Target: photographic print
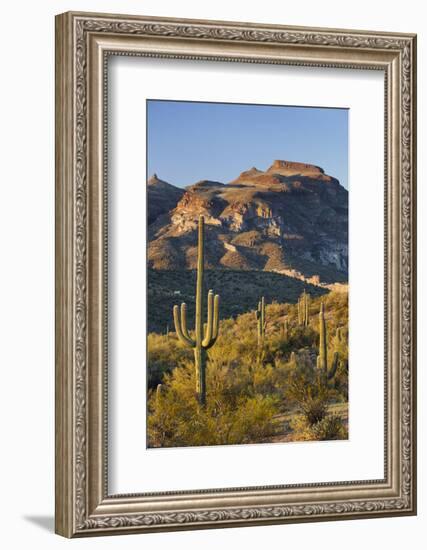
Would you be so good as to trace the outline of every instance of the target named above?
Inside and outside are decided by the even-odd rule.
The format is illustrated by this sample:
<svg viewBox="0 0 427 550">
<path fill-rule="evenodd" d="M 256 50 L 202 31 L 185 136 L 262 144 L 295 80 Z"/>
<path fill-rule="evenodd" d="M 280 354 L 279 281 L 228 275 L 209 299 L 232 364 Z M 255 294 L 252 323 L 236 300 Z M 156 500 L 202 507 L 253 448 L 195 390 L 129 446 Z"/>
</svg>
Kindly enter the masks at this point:
<svg viewBox="0 0 427 550">
<path fill-rule="evenodd" d="M 348 294 L 348 109 L 155 100 L 147 100 L 147 443 L 149 448 L 348 440 L 349 427 Z"/>
<path fill-rule="evenodd" d="M 416 75 L 417 39 L 415 34 L 145 16 L 67 12 L 55 18 L 55 234 L 55 531 L 66 538 L 415 515 L 417 511 L 416 438 Z"/>
</svg>

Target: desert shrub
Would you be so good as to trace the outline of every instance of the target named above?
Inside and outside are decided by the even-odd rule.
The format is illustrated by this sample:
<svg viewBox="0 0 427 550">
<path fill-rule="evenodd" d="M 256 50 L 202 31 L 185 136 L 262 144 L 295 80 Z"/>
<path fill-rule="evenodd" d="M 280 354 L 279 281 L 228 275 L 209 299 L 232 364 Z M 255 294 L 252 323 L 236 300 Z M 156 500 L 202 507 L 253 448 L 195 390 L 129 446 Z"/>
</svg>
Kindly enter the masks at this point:
<svg viewBox="0 0 427 550">
<path fill-rule="evenodd" d="M 340 440 L 348 438 L 348 430 L 343 421 L 341 417 L 332 414 L 325 417 L 321 420 L 310 427 L 313 439 L 321 441 L 322 440 Z"/>
<path fill-rule="evenodd" d="M 302 415 L 294 415 L 290 421 L 290 427 L 292 431 L 291 441 L 309 441 L 313 440 L 313 435 L 307 422 L 306 418 Z"/>
<path fill-rule="evenodd" d="M 307 421 L 310 426 L 320 421 L 326 416 L 327 410 L 327 406 L 331 396 L 331 391 L 325 379 L 321 376 L 316 369 L 307 365 L 298 365 L 298 368 L 291 373 L 288 385 L 286 389 L 286 397 L 294 402 Z"/>
<path fill-rule="evenodd" d="M 213 361 L 209 366 L 207 384 L 207 404 L 204 409 L 199 406 L 195 393 L 195 378 L 193 365 L 188 362 L 164 377 L 161 394 L 151 391 L 149 398 L 148 435 L 149 447 L 156 447 L 250 443 L 267 437 L 274 432 L 273 418 L 277 411 L 277 400 L 274 396 L 258 394 L 250 395 L 247 382 L 247 369 L 238 369 Z"/>
<path fill-rule="evenodd" d="M 248 443 L 261 440 L 273 434 L 274 430 L 272 420 L 276 411 L 275 400 L 273 397 L 266 397 L 258 394 L 253 397 L 244 400 L 240 403 L 227 422 L 230 426 L 230 430 L 226 439 L 221 443 Z"/>
<path fill-rule="evenodd" d="M 320 394 L 326 392 L 327 390 L 324 386 L 320 384 L 320 379 L 317 375 L 314 368 L 306 368 L 305 365 L 298 364 L 298 355 L 297 357 L 297 367 L 292 368 L 292 362 L 289 363 L 290 370 L 288 384 L 285 391 L 285 394 L 287 398 L 297 404 L 316 397 Z"/>
<path fill-rule="evenodd" d="M 331 389 L 334 393 L 334 401 L 348 402 L 348 364 L 347 360 L 340 360 L 339 366 L 337 370 L 336 374 L 330 383 Z"/>
<path fill-rule="evenodd" d="M 300 407 L 309 425 L 312 426 L 317 423 L 321 421 L 325 418 L 327 411 L 327 401 L 322 397 L 313 398 L 311 397 L 300 403 Z"/>
<path fill-rule="evenodd" d="M 342 337 L 340 340 L 334 332 L 333 336 L 329 338 L 328 356 L 332 358 L 334 351 L 338 352 L 339 364 L 336 374 L 331 382 L 331 386 L 335 391 L 337 401 L 348 401 L 348 352 L 349 354 L 348 345 L 348 330 L 346 325 L 341 327 Z"/>
<path fill-rule="evenodd" d="M 266 312 L 267 316 L 273 317 L 277 317 L 281 316 L 285 314 L 287 309 L 287 305 L 280 303 L 273 299 L 272 303 L 266 305 Z"/>
<path fill-rule="evenodd" d="M 313 346 L 316 344 L 318 337 L 317 333 L 312 326 L 304 327 L 297 325 L 292 328 L 289 339 L 292 347 L 297 349 L 307 347 Z"/>
<path fill-rule="evenodd" d="M 296 416 L 291 420 L 290 424 L 293 431 L 292 436 L 292 441 L 315 441 L 338 440 L 343 440 L 348 438 L 348 430 L 341 417 L 331 414 L 329 414 L 314 424 L 310 424 L 305 416 L 301 415 Z"/>
<path fill-rule="evenodd" d="M 165 374 L 160 396 L 154 391 L 150 391 L 148 399 L 148 409 L 149 413 L 147 422 L 149 446 L 159 447 L 181 445 L 182 439 L 186 437 L 186 431 L 191 430 L 197 413 L 197 402 L 194 389 L 195 380 L 193 370 L 188 362 L 181 367 L 175 368 L 171 374 Z"/>
<path fill-rule="evenodd" d="M 255 393 L 264 395 L 273 394 L 275 390 L 275 374 L 274 369 L 271 364 L 263 365 L 258 364 L 254 364 L 251 370 L 252 380 L 254 391 Z"/>
<path fill-rule="evenodd" d="M 169 373 L 177 366 L 181 365 L 184 360 L 188 360 L 192 354 L 191 350 L 182 345 L 173 335 L 168 336 L 151 333 L 148 336 L 147 346 L 148 344 L 148 370 L 147 374 L 148 380 L 148 387 L 153 388 L 163 381 L 163 377 L 165 373 Z"/>
</svg>

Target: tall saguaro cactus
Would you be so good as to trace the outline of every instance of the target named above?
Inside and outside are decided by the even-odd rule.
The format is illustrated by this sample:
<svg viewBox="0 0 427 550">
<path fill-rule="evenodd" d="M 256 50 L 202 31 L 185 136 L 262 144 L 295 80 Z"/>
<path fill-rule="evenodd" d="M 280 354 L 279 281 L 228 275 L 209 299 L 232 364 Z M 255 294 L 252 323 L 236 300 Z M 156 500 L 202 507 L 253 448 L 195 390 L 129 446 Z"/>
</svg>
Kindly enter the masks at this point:
<svg viewBox="0 0 427 550">
<path fill-rule="evenodd" d="M 199 215 L 198 230 L 198 253 L 196 295 L 195 324 L 194 339 L 190 336 L 187 326 L 187 307 L 185 303 L 181 303 L 181 312 L 176 304 L 174 307 L 173 313 L 175 328 L 178 338 L 185 344 L 193 349 L 194 355 L 196 374 L 196 390 L 199 402 L 203 407 L 206 403 L 206 372 L 207 350 L 213 346 L 217 340 L 219 329 L 219 295 L 214 295 L 212 290 L 209 290 L 207 300 L 207 322 L 204 327 L 203 316 L 203 309 L 204 263 L 204 217 Z"/>
<path fill-rule="evenodd" d="M 310 305 L 311 299 L 310 294 L 306 293 L 305 296 L 305 326 L 308 326 L 309 324 L 310 312 Z"/>
<path fill-rule="evenodd" d="M 265 312 L 265 300 L 263 296 L 258 304 L 258 307 L 256 313 L 257 325 L 258 347 L 262 348 L 264 344 L 265 336 L 266 321 Z"/>
<path fill-rule="evenodd" d="M 300 297 L 298 301 L 298 323 L 303 326 L 309 326 L 309 320 L 310 314 L 309 316 L 310 303 L 311 299 L 309 294 L 304 290 Z"/>
<path fill-rule="evenodd" d="M 281 326 L 281 336 L 283 340 L 287 340 L 288 339 L 289 329 L 288 321 L 286 318 L 285 320 Z"/>
<path fill-rule="evenodd" d="M 265 300 L 263 296 L 258 304 L 257 310 L 255 314 L 257 321 L 257 334 L 258 356 L 258 362 L 260 365 L 263 361 L 264 357 L 265 329 L 266 327 Z"/>
<path fill-rule="evenodd" d="M 324 376 L 329 380 L 334 377 L 337 370 L 339 357 L 337 352 L 334 353 L 332 364 L 330 370 L 328 370 L 327 351 L 327 331 L 326 322 L 324 314 L 324 306 L 323 301 L 320 306 L 319 319 L 319 354 L 317 357 L 317 367 Z"/>
<path fill-rule="evenodd" d="M 293 350 L 290 355 L 289 361 L 293 369 L 296 370 L 298 366 L 298 363 L 297 356 Z"/>
<path fill-rule="evenodd" d="M 327 372 L 327 334 L 326 323 L 324 313 L 324 303 L 322 302 L 320 306 L 319 317 L 319 353 L 318 366 L 323 372 Z"/>
</svg>

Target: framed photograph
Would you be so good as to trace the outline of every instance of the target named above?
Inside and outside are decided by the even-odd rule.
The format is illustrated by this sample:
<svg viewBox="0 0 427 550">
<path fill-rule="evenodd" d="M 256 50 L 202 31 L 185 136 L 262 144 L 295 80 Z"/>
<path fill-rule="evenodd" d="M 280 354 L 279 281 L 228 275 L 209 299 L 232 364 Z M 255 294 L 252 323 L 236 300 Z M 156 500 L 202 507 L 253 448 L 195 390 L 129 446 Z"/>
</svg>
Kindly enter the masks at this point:
<svg viewBox="0 0 427 550">
<path fill-rule="evenodd" d="M 415 192 L 416 36 L 409 34 L 325 29 L 69 12 L 56 17 L 56 533 L 69 537 L 407 515 L 416 514 L 416 330 Z"/>
</svg>

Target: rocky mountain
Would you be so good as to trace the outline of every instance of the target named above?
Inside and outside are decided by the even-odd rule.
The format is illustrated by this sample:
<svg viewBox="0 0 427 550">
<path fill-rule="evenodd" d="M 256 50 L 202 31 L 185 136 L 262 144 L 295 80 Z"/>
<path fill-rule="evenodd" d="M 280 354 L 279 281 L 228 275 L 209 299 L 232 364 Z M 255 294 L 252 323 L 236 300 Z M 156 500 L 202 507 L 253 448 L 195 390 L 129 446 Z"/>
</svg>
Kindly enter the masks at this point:
<svg viewBox="0 0 427 550">
<path fill-rule="evenodd" d="M 328 284 L 348 281 L 348 193 L 336 178 L 328 175 L 318 166 L 276 159 L 265 172 L 254 167 L 241 173 L 237 178 L 228 183 L 204 180 L 189 186 L 185 190 L 179 189 L 153 176 L 148 183 L 148 200 L 149 236 L 148 259 L 149 267 L 158 270 L 194 269 L 197 261 L 197 221 L 200 214 L 205 216 L 206 238 L 205 242 L 207 267 L 213 269 L 273 271 L 316 284 Z"/>
<path fill-rule="evenodd" d="M 169 212 L 175 208 L 177 204 L 184 194 L 184 190 L 168 183 L 158 178 L 155 173 L 147 182 L 148 217 L 148 222 L 149 226 L 153 222 L 160 216 Z"/>
</svg>

